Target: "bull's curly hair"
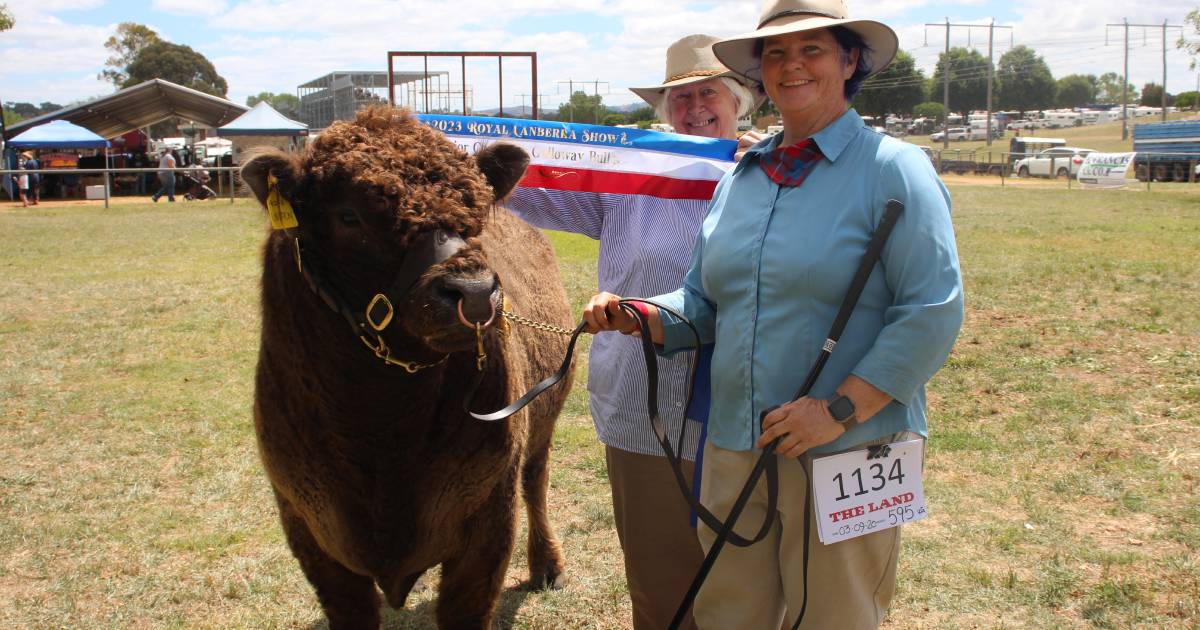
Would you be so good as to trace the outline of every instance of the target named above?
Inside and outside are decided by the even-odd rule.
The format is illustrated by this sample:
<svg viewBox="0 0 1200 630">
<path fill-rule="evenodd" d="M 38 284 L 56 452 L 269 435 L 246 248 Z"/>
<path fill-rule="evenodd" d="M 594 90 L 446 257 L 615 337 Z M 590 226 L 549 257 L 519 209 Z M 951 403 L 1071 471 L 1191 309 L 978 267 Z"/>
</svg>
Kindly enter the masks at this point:
<svg viewBox="0 0 1200 630">
<path fill-rule="evenodd" d="M 493 190 L 471 156 L 436 131 L 421 123 L 407 110 L 384 105 L 373 105 L 359 111 L 354 121 L 340 121 L 329 127 L 310 147 L 306 160 L 313 187 L 324 195 L 339 194 L 352 190 L 366 194 L 366 212 L 394 213 L 398 235 L 404 242 L 423 230 L 443 228 L 467 237 L 478 236 L 494 203 Z"/>
</svg>

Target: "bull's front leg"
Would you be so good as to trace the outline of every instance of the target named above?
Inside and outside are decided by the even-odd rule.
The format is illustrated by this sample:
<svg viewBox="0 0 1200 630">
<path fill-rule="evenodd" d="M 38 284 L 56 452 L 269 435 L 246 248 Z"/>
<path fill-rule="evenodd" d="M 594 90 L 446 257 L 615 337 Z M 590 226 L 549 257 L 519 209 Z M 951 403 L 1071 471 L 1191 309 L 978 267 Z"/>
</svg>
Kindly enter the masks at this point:
<svg viewBox="0 0 1200 630">
<path fill-rule="evenodd" d="M 315 591 L 322 608 L 328 619 L 330 630 L 377 630 L 380 626 L 380 604 L 375 585 L 372 579 L 350 571 L 331 557 L 320 547 L 303 520 L 286 500 L 276 493 L 282 525 L 290 548 Z"/>
<path fill-rule="evenodd" d="M 529 588 L 561 590 L 566 584 L 561 548 L 549 519 L 547 508 L 549 480 L 548 462 L 550 451 L 548 438 L 541 444 L 534 444 L 533 435 L 531 439 L 530 450 L 522 470 L 522 491 L 527 513 L 528 529 L 527 553 L 529 566 Z"/>
<path fill-rule="evenodd" d="M 490 630 L 495 609 L 504 581 L 516 535 L 516 477 L 515 469 L 509 479 L 499 484 L 485 505 L 474 515 L 466 528 L 467 538 L 459 556 L 443 562 L 436 614 L 439 628 L 446 630 Z"/>
</svg>

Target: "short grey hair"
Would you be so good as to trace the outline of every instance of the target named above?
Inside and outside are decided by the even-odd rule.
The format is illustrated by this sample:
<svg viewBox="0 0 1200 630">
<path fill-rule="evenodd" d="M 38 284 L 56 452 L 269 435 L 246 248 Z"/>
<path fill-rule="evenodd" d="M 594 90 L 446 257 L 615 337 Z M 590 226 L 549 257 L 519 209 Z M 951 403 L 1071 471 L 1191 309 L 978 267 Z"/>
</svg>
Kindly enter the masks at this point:
<svg viewBox="0 0 1200 630">
<path fill-rule="evenodd" d="M 736 118 L 741 118 L 750 113 L 756 101 L 750 90 L 741 83 L 731 77 L 719 77 L 720 81 L 725 84 L 731 93 L 736 103 Z M 670 97 L 672 88 L 668 87 L 663 91 L 663 97 L 655 109 L 658 119 L 666 123 L 670 124 Z"/>
</svg>

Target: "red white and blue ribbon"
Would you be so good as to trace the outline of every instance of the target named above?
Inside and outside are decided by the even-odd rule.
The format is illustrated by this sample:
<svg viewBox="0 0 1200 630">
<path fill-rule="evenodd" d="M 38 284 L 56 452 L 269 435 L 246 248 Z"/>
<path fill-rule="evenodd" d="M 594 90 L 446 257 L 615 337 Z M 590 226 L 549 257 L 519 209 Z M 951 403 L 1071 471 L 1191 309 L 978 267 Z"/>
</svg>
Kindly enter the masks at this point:
<svg viewBox="0 0 1200 630">
<path fill-rule="evenodd" d="M 531 155 L 531 163 L 520 186 L 579 192 L 646 195 L 666 199 L 709 200 L 719 180 L 733 165 L 736 141 L 689 136 L 645 130 L 570 123 L 498 118 L 421 114 L 418 119 L 443 133 L 459 147 L 472 154 L 496 140 L 518 145 Z"/>
</svg>

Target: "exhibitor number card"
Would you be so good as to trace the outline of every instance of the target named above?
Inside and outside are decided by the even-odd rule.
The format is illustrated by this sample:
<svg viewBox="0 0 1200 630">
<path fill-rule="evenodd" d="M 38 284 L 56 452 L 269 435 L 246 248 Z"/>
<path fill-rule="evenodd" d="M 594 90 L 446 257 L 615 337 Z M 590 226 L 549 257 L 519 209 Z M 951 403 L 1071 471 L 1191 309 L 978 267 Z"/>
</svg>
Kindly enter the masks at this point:
<svg viewBox="0 0 1200 630">
<path fill-rule="evenodd" d="M 819 538 L 822 544 L 831 544 L 922 519 L 927 515 L 922 480 L 924 440 L 916 439 L 813 459 L 813 486 Z"/>
</svg>

